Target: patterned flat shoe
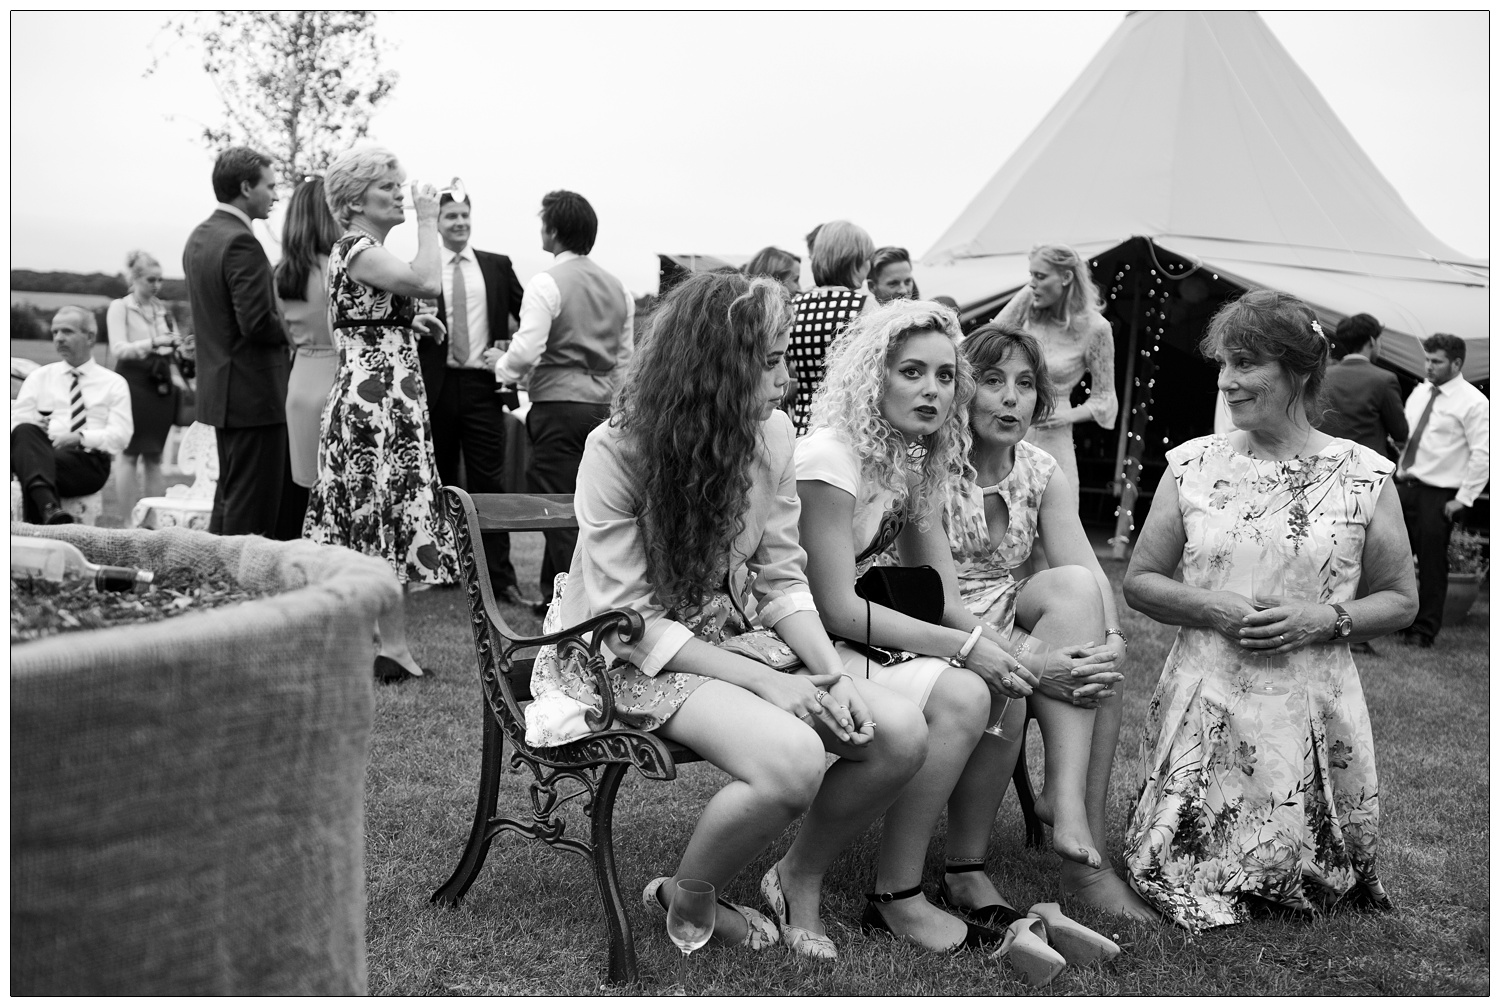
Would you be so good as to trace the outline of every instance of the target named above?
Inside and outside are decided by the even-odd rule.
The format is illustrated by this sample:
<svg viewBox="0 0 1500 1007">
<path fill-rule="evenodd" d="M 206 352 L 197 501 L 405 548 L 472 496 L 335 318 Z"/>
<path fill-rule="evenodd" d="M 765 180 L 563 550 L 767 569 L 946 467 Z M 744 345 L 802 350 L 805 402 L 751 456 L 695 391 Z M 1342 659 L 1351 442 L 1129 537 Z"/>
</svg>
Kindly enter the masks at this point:
<svg viewBox="0 0 1500 1007">
<path fill-rule="evenodd" d="M 748 907 L 731 903 L 721 897 L 717 899 L 717 903 L 740 914 L 748 924 L 745 938 L 736 944 L 727 946 L 746 947 L 757 952 L 775 946 L 778 939 L 777 928 L 771 921 L 758 911 Z M 667 909 L 660 900 L 659 893 L 663 885 L 671 881 L 672 877 L 658 877 L 647 883 L 642 893 L 642 904 L 665 921 Z M 725 943 L 715 935 L 712 940 L 720 945 Z"/>
<path fill-rule="evenodd" d="M 1064 915 L 1058 903 L 1039 903 L 1030 907 L 1027 914 L 1042 921 L 1045 928 L 1045 935 L 1050 945 L 1061 954 L 1068 964 L 1076 966 L 1111 960 L 1121 955 L 1121 949 L 1115 942 Z"/>
<path fill-rule="evenodd" d="M 789 908 L 779 883 L 779 863 L 772 866 L 761 880 L 761 892 L 781 930 L 781 942 L 797 954 L 812 958 L 837 959 L 837 953 L 834 943 L 825 935 L 819 935 L 790 924 Z"/>
</svg>

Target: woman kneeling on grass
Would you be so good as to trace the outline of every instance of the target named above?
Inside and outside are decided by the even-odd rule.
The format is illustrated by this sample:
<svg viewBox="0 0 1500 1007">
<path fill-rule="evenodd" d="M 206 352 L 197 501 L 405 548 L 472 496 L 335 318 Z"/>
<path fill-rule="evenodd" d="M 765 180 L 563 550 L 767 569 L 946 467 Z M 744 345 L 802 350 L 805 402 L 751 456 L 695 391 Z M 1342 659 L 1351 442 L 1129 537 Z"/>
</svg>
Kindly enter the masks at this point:
<svg viewBox="0 0 1500 1007">
<path fill-rule="evenodd" d="M 956 350 L 959 333 L 955 316 L 937 303 L 898 300 L 858 319 L 832 348 L 825 382 L 813 402 L 811 433 L 797 444 L 797 488 L 802 500 L 801 538 L 808 551 L 808 574 L 823 622 L 832 634 L 859 645 L 838 644 L 847 670 L 888 687 L 922 708 L 929 730 L 928 759 L 886 814 L 880 857 L 863 922 L 866 931 L 887 931 L 933 951 L 994 946 L 1034 985 L 1049 982 L 1065 961 L 1038 936 L 1039 920 L 1019 913 L 989 915 L 1003 930 L 967 923 L 930 904 L 921 893 L 922 866 L 936 822 L 946 803 L 950 813 L 949 852 L 968 860 L 970 849 L 954 850 L 955 822 L 975 820 L 968 809 L 979 804 L 989 809 L 980 829 L 987 836 L 995 811 L 989 798 L 1007 747 L 984 732 L 1008 700 L 1030 696 L 1037 676 L 1017 663 L 963 605 L 939 511 L 949 483 L 969 470 L 968 406 L 975 388 L 971 370 Z M 939 625 L 864 598 L 856 583 L 894 544 L 904 564 L 933 567 L 944 605 Z M 1062 916 L 1051 903 L 1033 907 L 1074 961 L 1098 960 L 1114 946 Z M 1068 855 L 1098 860 L 1085 835 L 1071 837 Z"/>
<path fill-rule="evenodd" d="M 589 434 L 581 464 L 575 506 L 580 534 L 560 602 L 563 625 L 576 625 L 612 608 L 632 609 L 644 618 L 645 634 L 633 644 L 608 636 L 616 718 L 686 745 L 734 778 L 708 802 L 672 878 L 655 878 L 642 893 L 645 906 L 664 917 L 679 879 L 700 879 L 722 889 L 805 811 L 804 825 L 785 856 L 764 877 L 761 887 L 781 926 L 780 940 L 800 954 L 831 959 L 837 955 L 818 918 L 822 876 L 836 855 L 880 815 L 923 762 L 927 736 L 919 710 L 890 691 L 848 675 L 818 619 L 798 542 L 792 423 L 777 408 L 789 380 L 785 359 L 792 317 L 785 291 L 774 280 L 700 273 L 681 284 L 662 302 L 619 394 L 612 419 Z M 789 675 L 717 646 L 753 627 L 745 614 L 746 594 L 753 594 L 758 624 L 773 629 L 806 666 Z M 758 912 L 720 900 L 714 936 L 726 945 L 771 946 L 778 928 Z M 825 773 L 825 750 L 841 757 Z"/>
<path fill-rule="evenodd" d="M 1147 921 L 1158 917 L 1109 867 L 1104 842 L 1105 799 L 1123 710 L 1117 686 L 1126 652 L 1111 587 L 1087 539 L 1056 459 L 1024 439 L 1033 422 L 1049 415 L 1054 405 L 1043 348 L 1035 337 L 1013 326 L 990 324 L 970 332 L 961 349 L 976 375 L 977 391 L 969 412 L 976 482 L 955 483 L 944 513 L 964 605 L 996 634 L 996 641 L 1039 676 L 1029 703 L 1009 703 L 1002 727 L 1005 744 L 995 745 L 989 788 L 950 814 L 944 892 L 948 901 L 987 921 L 1007 908 L 982 870 L 991 824 L 1010 780 L 1027 712 L 1038 720 L 1046 747 L 1046 783 L 1036 802 L 1039 816 L 1053 825 L 1054 847 L 1063 858 L 1064 893 L 1088 904 Z M 1040 544 L 1052 566 L 1032 576 L 1015 576 Z"/>
</svg>

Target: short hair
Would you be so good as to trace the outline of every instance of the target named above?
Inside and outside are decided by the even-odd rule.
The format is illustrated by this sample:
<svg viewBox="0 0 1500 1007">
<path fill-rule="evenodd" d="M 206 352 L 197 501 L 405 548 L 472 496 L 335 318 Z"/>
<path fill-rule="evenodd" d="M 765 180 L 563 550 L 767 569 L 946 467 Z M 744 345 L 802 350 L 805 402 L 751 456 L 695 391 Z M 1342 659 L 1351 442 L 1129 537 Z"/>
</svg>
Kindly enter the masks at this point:
<svg viewBox="0 0 1500 1007">
<path fill-rule="evenodd" d="M 554 232 L 557 240 L 565 250 L 581 255 L 588 255 L 596 240 L 598 225 L 597 215 L 588 200 L 579 194 L 565 190 L 556 190 L 546 194 L 542 200 L 540 215 L 544 227 Z"/>
<path fill-rule="evenodd" d="M 1436 333 L 1422 340 L 1422 347 L 1425 352 L 1444 352 L 1450 361 L 1466 359 L 1466 343 L 1462 338 L 1452 334 L 1442 333 Z"/>
<path fill-rule="evenodd" d="M 363 197 L 369 186 L 390 169 L 403 172 L 395 154 L 385 147 L 373 145 L 359 145 L 338 156 L 328 167 L 324 181 L 326 200 L 331 213 L 340 226 L 348 227 L 353 215 L 352 204 Z"/>
<path fill-rule="evenodd" d="M 805 240 L 809 256 L 811 257 L 818 233 L 824 225 L 820 223 L 812 228 L 805 237 Z"/>
<path fill-rule="evenodd" d="M 241 195 L 241 184 L 247 182 L 253 186 L 259 183 L 263 169 L 271 167 L 273 163 L 270 157 L 251 148 L 239 146 L 226 149 L 217 156 L 212 173 L 212 184 L 216 199 L 222 203 L 230 203 Z"/>
<path fill-rule="evenodd" d="M 966 337 L 961 345 L 962 352 L 972 366 L 976 381 L 982 380 L 985 370 L 996 366 L 1014 347 L 1024 355 L 1036 378 L 1036 398 L 1031 423 L 1052 415 L 1056 404 L 1055 395 L 1043 350 L 1037 337 L 1011 324 L 990 323 L 977 328 Z"/>
<path fill-rule="evenodd" d="M 1066 300 L 1060 303 L 1064 310 L 1062 317 L 1071 329 L 1073 319 L 1083 317 L 1091 312 L 1098 312 L 1103 304 L 1087 264 L 1077 252 L 1069 246 L 1058 244 L 1039 244 L 1032 246 L 1027 259 L 1040 258 L 1055 270 L 1070 274 L 1072 278 Z"/>
<path fill-rule="evenodd" d="M 52 321 L 56 321 L 58 317 L 66 313 L 76 316 L 79 320 L 81 330 L 92 337 L 97 337 L 98 331 L 98 324 L 94 313 L 84 307 L 73 305 L 59 307 L 52 317 Z"/>
<path fill-rule="evenodd" d="M 1218 358 L 1226 350 L 1239 350 L 1258 360 L 1274 360 L 1293 383 L 1299 386 L 1299 394 L 1289 402 L 1288 409 L 1300 399 L 1308 418 L 1316 424 L 1321 414 L 1319 400 L 1331 347 L 1314 312 L 1305 303 L 1289 294 L 1267 289 L 1248 292 L 1221 307 L 1210 321 L 1199 349 L 1206 358 Z"/>
<path fill-rule="evenodd" d="M 873 242 L 865 230 L 847 221 L 839 220 L 824 224 L 818 229 L 811 255 L 811 261 L 814 283 L 819 286 L 840 285 L 853 289 L 859 285 L 856 274 L 861 265 L 872 256 L 874 249 Z"/>
<path fill-rule="evenodd" d="M 1382 326 L 1378 319 L 1368 313 L 1359 313 L 1341 320 L 1335 329 L 1335 352 L 1340 358 L 1352 352 L 1359 352 L 1381 335 Z"/>
<path fill-rule="evenodd" d="M 882 269 L 887 266 L 898 263 L 911 264 L 910 253 L 904 248 L 896 246 L 883 246 L 872 253 L 869 277 L 878 281 Z"/>
<path fill-rule="evenodd" d="M 768 246 L 757 252 L 744 267 L 743 272 L 748 277 L 762 276 L 777 279 L 790 269 L 797 268 L 800 272 L 801 258 L 774 246 Z"/>
<path fill-rule="evenodd" d="M 161 268 L 159 261 L 148 253 L 142 250 L 133 250 L 127 253 L 125 260 L 125 277 L 128 283 L 132 283 L 142 275 L 149 268 L 153 266 Z"/>
</svg>

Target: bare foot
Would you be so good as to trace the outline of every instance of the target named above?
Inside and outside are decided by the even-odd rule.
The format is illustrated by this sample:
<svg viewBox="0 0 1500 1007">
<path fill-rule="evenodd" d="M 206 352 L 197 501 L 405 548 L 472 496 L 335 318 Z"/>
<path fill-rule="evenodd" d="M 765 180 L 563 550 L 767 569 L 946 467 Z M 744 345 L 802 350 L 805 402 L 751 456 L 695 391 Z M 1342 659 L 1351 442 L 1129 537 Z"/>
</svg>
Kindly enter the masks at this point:
<svg viewBox="0 0 1500 1007">
<path fill-rule="evenodd" d="M 1101 862 L 1090 832 L 1081 793 L 1075 800 L 1059 800 L 1054 811 L 1053 799 L 1045 790 L 1036 797 L 1036 809 L 1039 819 L 1053 826 L 1053 849 L 1063 859 L 1094 868 L 1099 867 Z"/>
<path fill-rule="evenodd" d="M 1160 923 L 1164 917 L 1142 899 L 1108 865 L 1092 871 L 1066 864 L 1062 872 L 1062 887 L 1064 898 L 1099 908 L 1107 912 L 1143 922 Z"/>
<path fill-rule="evenodd" d="M 1014 906 L 1000 894 L 984 871 L 970 871 L 960 872 L 944 871 L 944 881 L 947 886 L 947 897 L 956 907 L 966 910 L 978 909 L 999 904 L 1014 910 Z"/>
<path fill-rule="evenodd" d="M 1034 796 L 1034 812 L 1040 821 L 1049 826 L 1054 825 L 1054 817 L 1050 798 L 1044 792 Z"/>
</svg>

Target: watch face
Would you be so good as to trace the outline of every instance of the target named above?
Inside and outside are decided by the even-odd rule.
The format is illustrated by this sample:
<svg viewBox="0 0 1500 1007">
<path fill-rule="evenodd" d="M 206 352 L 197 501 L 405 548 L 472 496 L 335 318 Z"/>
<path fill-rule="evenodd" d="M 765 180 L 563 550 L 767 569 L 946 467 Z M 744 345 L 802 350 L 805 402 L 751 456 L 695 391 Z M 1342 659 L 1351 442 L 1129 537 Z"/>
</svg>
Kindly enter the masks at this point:
<svg viewBox="0 0 1500 1007">
<path fill-rule="evenodd" d="M 1337 622 L 1337 632 L 1340 637 L 1346 637 L 1352 634 L 1352 619 L 1347 616 L 1341 616 Z"/>
</svg>

